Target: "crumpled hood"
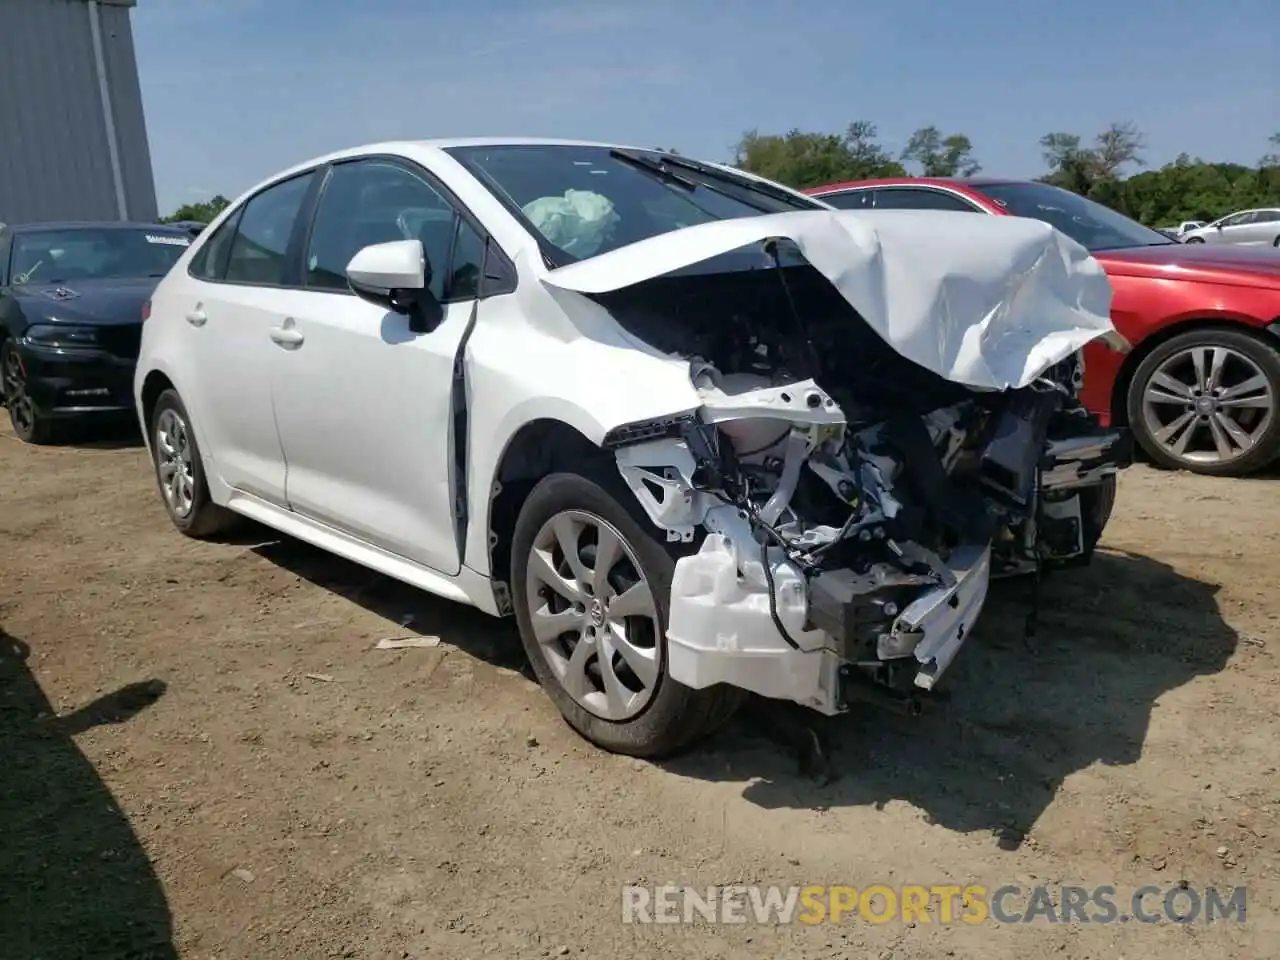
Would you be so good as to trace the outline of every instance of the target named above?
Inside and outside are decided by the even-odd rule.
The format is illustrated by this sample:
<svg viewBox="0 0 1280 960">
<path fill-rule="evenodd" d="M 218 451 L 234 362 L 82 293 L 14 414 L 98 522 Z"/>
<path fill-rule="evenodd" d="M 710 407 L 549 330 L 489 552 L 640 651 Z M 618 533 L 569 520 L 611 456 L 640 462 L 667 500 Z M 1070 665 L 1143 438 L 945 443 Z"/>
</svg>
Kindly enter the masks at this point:
<svg viewBox="0 0 1280 960">
<path fill-rule="evenodd" d="M 598 294 L 631 286 L 766 239 L 790 239 L 804 256 L 899 354 L 947 379 L 977 389 L 1020 388 L 1091 341 L 1115 332 L 1110 320 L 1111 288 L 1101 267 L 1084 248 L 1040 220 L 930 211 L 828 211 L 814 210 L 718 221 L 669 232 L 545 273 L 543 284 L 583 294 Z"/>
</svg>

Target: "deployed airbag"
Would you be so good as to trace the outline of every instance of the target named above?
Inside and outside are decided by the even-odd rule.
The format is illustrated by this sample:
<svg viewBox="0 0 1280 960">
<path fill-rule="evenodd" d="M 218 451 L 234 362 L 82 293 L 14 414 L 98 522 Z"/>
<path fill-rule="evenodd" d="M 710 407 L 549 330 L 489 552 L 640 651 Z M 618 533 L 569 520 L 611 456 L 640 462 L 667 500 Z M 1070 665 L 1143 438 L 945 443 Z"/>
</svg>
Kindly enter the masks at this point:
<svg viewBox="0 0 1280 960">
<path fill-rule="evenodd" d="M 790 240 L 870 326 L 902 356 L 951 381 L 977 389 L 1020 388 L 1094 339 L 1115 334 L 1110 319 L 1111 287 L 1101 267 L 1084 248 L 1046 223 L 1030 219 L 932 211 L 822 211 L 812 210 L 710 222 L 664 233 L 549 272 L 541 278 L 546 285 L 584 294 L 598 294 L 631 286 L 771 238 Z"/>
<path fill-rule="evenodd" d="M 564 195 L 540 197 L 523 206 L 523 213 L 541 234 L 556 246 L 577 257 L 590 257 L 596 253 L 618 219 L 612 203 L 607 197 L 592 191 L 569 189 Z"/>
</svg>

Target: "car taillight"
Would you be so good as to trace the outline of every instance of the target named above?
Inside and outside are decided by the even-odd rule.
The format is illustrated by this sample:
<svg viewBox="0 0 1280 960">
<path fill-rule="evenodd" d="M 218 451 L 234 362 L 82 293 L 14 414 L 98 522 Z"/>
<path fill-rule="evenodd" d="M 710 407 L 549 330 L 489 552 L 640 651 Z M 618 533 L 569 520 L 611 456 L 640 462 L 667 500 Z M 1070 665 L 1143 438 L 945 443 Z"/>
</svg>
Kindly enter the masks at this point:
<svg viewBox="0 0 1280 960">
<path fill-rule="evenodd" d="M 151 313 L 151 303 L 149 299 L 142 304 L 141 311 L 141 320 L 144 322 L 148 320 Z"/>
</svg>

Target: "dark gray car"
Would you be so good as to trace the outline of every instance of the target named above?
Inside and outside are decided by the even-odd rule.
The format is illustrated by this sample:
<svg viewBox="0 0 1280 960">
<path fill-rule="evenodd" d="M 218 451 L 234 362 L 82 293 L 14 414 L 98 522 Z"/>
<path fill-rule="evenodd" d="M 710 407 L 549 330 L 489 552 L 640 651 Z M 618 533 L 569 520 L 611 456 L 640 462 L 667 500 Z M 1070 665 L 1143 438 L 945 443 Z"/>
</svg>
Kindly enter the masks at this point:
<svg viewBox="0 0 1280 960">
<path fill-rule="evenodd" d="M 51 223 L 0 227 L 0 374 L 3 378 L 3 399 L 16 435 L 28 443 L 50 442 L 64 420 L 133 415 L 132 381 L 141 335 L 144 307 L 156 285 L 191 243 L 190 231 L 170 226 L 138 223 Z"/>
</svg>

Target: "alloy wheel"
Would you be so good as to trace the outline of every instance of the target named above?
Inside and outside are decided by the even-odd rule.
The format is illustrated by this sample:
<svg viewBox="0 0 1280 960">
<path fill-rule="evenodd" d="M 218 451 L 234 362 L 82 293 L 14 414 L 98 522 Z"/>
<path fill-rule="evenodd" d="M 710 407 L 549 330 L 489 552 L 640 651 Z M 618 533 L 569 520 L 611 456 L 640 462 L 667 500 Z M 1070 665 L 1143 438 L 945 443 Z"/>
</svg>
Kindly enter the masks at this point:
<svg viewBox="0 0 1280 960">
<path fill-rule="evenodd" d="M 533 633 L 556 680 L 581 708 L 605 720 L 620 722 L 632 719 L 643 711 L 656 693 L 663 666 L 660 619 L 653 593 L 632 547 L 618 530 L 602 518 L 585 511 L 573 510 L 556 514 L 543 524 L 534 540 L 527 569 L 526 592 Z"/>
<path fill-rule="evenodd" d="M 4 349 L 3 366 L 3 395 L 15 430 L 22 436 L 30 435 L 34 431 L 35 423 L 35 415 L 34 406 L 27 392 L 26 385 L 26 372 L 17 350 L 10 344 Z"/>
<path fill-rule="evenodd" d="M 170 510 L 177 519 L 184 519 L 189 516 L 193 508 L 195 487 L 193 458 L 187 425 L 179 413 L 171 407 L 165 407 L 158 418 L 155 433 L 157 472 L 162 493 Z"/>
<path fill-rule="evenodd" d="M 1142 415 L 1147 432 L 1170 456 L 1186 464 L 1225 464 L 1247 455 L 1266 434 L 1275 415 L 1275 396 L 1271 382 L 1257 363 L 1239 351 L 1222 345 L 1193 346 L 1172 355 L 1157 367 L 1145 384 L 1142 396 Z"/>
</svg>

